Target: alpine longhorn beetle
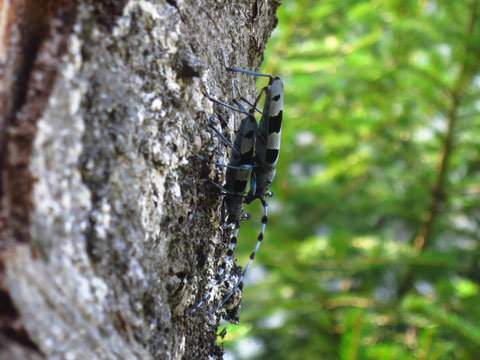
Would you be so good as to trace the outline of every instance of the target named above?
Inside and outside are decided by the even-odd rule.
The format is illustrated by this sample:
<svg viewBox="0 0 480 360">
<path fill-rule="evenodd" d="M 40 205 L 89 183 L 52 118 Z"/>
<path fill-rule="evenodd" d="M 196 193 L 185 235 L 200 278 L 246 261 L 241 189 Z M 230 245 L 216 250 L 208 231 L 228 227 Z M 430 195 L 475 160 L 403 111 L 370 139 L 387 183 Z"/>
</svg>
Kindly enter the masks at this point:
<svg viewBox="0 0 480 360">
<path fill-rule="evenodd" d="M 247 204 L 251 203 L 254 199 L 259 199 L 262 203 L 264 210 L 264 214 L 262 218 L 262 227 L 255 248 L 251 254 L 248 262 L 234 287 L 221 303 L 212 311 L 215 312 L 219 310 L 241 285 L 247 271 L 252 263 L 261 243 L 263 240 L 265 228 L 268 221 L 268 204 L 264 197 L 270 197 L 274 194 L 269 191 L 275 175 L 275 167 L 277 163 L 280 149 L 281 132 L 283 112 L 283 100 L 284 94 L 282 81 L 279 77 L 234 67 L 226 67 L 226 71 L 238 72 L 256 76 L 269 77 L 269 84 L 262 88 L 254 104 L 256 106 L 263 92 L 265 95 L 265 100 L 262 115 L 256 136 L 255 145 L 255 154 L 253 160 L 253 167 L 250 180 L 250 189 L 245 200 Z"/>
<path fill-rule="evenodd" d="M 207 94 L 208 99 L 234 110 L 248 115 L 241 122 L 233 147 L 220 132 L 214 129 L 221 138 L 229 144 L 232 149 L 230 165 L 221 164 L 202 157 L 202 159 L 217 165 L 227 167 L 226 184 L 224 188 L 217 184 L 214 185 L 225 191 L 226 196 L 224 200 L 229 212 L 227 223 L 233 223 L 235 227 L 226 259 L 217 275 L 219 277 L 223 274 L 226 264 L 232 255 L 236 243 L 244 202 L 248 204 L 257 199 L 261 200 L 264 210 L 264 214 L 262 218 L 262 226 L 255 248 L 251 254 L 248 262 L 232 290 L 212 312 L 218 311 L 228 300 L 242 284 L 243 279 L 253 260 L 263 239 L 266 225 L 268 221 L 268 204 L 265 198 L 274 195 L 269 191 L 275 175 L 275 167 L 278 160 L 280 144 L 283 109 L 283 83 L 279 77 L 260 73 L 244 69 L 226 66 L 226 71 L 239 72 L 256 76 L 269 77 L 269 84 L 261 90 L 253 104 L 242 97 L 241 99 L 253 107 L 249 113 L 238 100 L 234 100 L 239 109 L 212 98 Z M 218 278 L 204 297 L 190 313 L 196 311 L 211 293 L 214 287 L 218 282 Z M 256 105 L 264 92 L 266 96 L 263 111 L 258 111 Z M 259 126 L 254 117 L 255 109 L 262 115 Z M 244 196 L 248 182 L 250 176 L 250 188 L 248 194 Z"/>
<path fill-rule="evenodd" d="M 243 212 L 247 186 L 252 173 L 255 137 L 258 131 L 258 125 L 252 113 L 256 107 L 248 113 L 240 102 L 234 101 L 240 109 L 248 114 L 242 120 L 235 137 L 233 145 L 215 128 L 207 116 L 207 120 L 210 126 L 215 132 L 232 150 L 229 165 L 222 164 L 208 159 L 201 156 L 199 158 L 213 164 L 227 168 L 226 175 L 226 182 L 224 187 L 214 182 L 212 184 L 221 189 L 224 195 L 223 204 L 225 207 L 228 215 L 227 220 L 227 226 L 233 226 L 234 228 L 230 241 L 230 246 L 225 260 L 221 266 L 214 283 L 207 292 L 202 299 L 188 314 L 195 312 L 211 294 L 214 288 L 220 280 L 233 253 L 237 241 L 237 237 L 241 221 L 250 218 L 248 214 Z M 233 91 L 235 95 L 235 88 L 233 85 Z"/>
</svg>

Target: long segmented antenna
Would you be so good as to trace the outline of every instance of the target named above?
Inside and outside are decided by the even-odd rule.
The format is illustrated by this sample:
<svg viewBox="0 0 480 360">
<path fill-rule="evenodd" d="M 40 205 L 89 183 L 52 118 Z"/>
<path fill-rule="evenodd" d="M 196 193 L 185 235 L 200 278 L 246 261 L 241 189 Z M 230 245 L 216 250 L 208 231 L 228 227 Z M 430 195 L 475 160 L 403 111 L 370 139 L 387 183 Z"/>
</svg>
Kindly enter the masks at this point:
<svg viewBox="0 0 480 360">
<path fill-rule="evenodd" d="M 255 103 L 255 104 L 251 102 L 243 96 L 242 97 L 241 95 L 240 100 L 243 101 L 252 107 L 252 113 L 253 116 L 255 111 L 253 109 L 255 109 L 258 113 L 263 114 L 263 112 L 257 107 L 257 103 Z M 237 100 L 235 82 L 233 78 L 232 80 L 232 90 L 233 94 L 234 102 L 245 111 L 247 111 L 243 105 Z"/>
<path fill-rule="evenodd" d="M 253 261 L 262 241 L 263 241 L 265 229 L 268 219 L 267 215 L 268 213 L 268 203 L 263 199 L 261 199 L 264 210 L 264 215 L 262 219 L 262 224 L 261 231 L 258 237 L 257 243 L 252 253 L 251 254 L 248 262 L 234 287 L 221 303 L 211 312 L 216 313 L 228 300 L 232 296 L 236 290 L 240 285 L 245 276 L 245 275 Z"/>
<path fill-rule="evenodd" d="M 222 140 L 228 146 L 235 152 L 239 155 L 241 154 L 236 150 L 231 142 L 219 131 L 215 128 L 209 116 L 206 116 L 207 122 L 210 127 Z"/>
<path fill-rule="evenodd" d="M 245 69 L 233 67 L 226 67 L 226 70 L 229 71 L 238 72 L 256 76 L 267 77 L 272 79 L 273 77 L 272 75 L 268 74 L 260 73 L 252 71 Z"/>
<path fill-rule="evenodd" d="M 243 110 L 228 104 L 224 102 L 214 98 L 209 94 L 205 88 L 203 90 L 203 94 L 211 101 L 218 104 L 228 108 L 234 111 L 242 113 L 246 115 L 254 115 L 246 110 Z"/>
<path fill-rule="evenodd" d="M 229 165 L 216 162 L 204 157 L 200 155 L 197 155 L 198 158 L 209 163 L 219 166 L 236 170 L 248 170 L 253 168 L 253 165 L 248 165 L 248 164 L 236 166 Z"/>
<path fill-rule="evenodd" d="M 256 72 L 241 68 L 231 67 L 228 66 L 225 53 L 223 49 L 221 47 L 221 50 L 224 62 L 225 68 L 228 72 L 229 71 L 239 72 L 256 76 L 259 76 L 273 78 L 273 76 L 269 74 L 260 73 Z"/>
<path fill-rule="evenodd" d="M 255 103 L 252 103 L 242 96 L 240 99 L 253 107 L 252 111 L 246 110 L 244 106 L 236 99 L 233 100 L 238 107 L 229 104 L 217 99 L 213 98 L 209 93 L 205 87 L 202 92 L 209 100 L 215 103 L 223 106 L 234 111 L 247 115 L 254 117 L 255 111 L 256 111 L 263 115 L 263 113 L 257 106 L 259 100 L 261 95 L 261 92 L 255 101 Z M 235 93 L 235 88 L 233 83 L 234 95 Z"/>
<path fill-rule="evenodd" d="M 263 113 L 257 106 L 247 99 L 245 97 L 241 96 L 240 99 L 241 100 L 248 104 L 249 105 L 253 107 L 255 107 L 255 109 L 258 113 L 263 114 Z"/>
<path fill-rule="evenodd" d="M 227 255 L 224 262 L 222 264 L 218 273 L 217 272 L 217 277 L 212 285 L 200 302 L 190 311 L 186 314 L 189 315 L 195 312 L 207 299 L 213 292 L 213 290 L 218 283 L 222 278 L 222 276 L 226 269 L 227 264 L 232 256 L 237 242 L 237 237 L 239 229 L 239 224 L 237 223 L 232 237 L 231 237 L 229 250 L 227 251 Z"/>
</svg>

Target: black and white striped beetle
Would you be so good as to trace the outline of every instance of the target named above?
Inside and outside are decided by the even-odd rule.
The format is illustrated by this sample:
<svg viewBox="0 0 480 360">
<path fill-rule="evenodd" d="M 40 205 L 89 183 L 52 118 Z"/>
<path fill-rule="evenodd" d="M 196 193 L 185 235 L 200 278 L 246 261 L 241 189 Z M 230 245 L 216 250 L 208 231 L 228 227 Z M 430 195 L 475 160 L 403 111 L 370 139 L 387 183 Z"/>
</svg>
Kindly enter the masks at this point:
<svg viewBox="0 0 480 360">
<path fill-rule="evenodd" d="M 224 195 L 223 204 L 226 209 L 228 215 L 227 220 L 227 226 L 234 226 L 233 233 L 230 239 L 230 246 L 225 260 L 222 264 L 213 284 L 198 304 L 188 313 L 190 314 L 196 311 L 211 294 L 214 288 L 221 278 L 232 255 L 237 241 L 237 237 L 241 221 L 250 218 L 248 214 L 243 212 L 248 182 L 250 180 L 253 167 L 252 163 L 253 159 L 254 151 L 255 138 L 258 131 L 258 125 L 252 113 L 243 118 L 235 137 L 233 145 L 217 130 L 213 126 L 209 118 L 207 117 L 210 126 L 216 133 L 232 150 L 230 161 L 228 165 L 223 164 L 198 156 L 201 159 L 219 166 L 226 167 L 226 182 L 224 187 L 212 182 L 216 186 L 221 189 Z M 247 111 L 240 102 L 236 103 L 242 111 Z"/>
<path fill-rule="evenodd" d="M 233 149 L 229 165 L 221 164 L 202 157 L 202 159 L 220 166 L 227 167 L 226 182 L 225 189 L 218 184 L 214 184 L 227 194 L 224 200 L 228 213 L 227 224 L 234 224 L 235 228 L 226 259 L 217 275 L 217 279 L 205 296 L 189 313 L 195 312 L 211 294 L 220 277 L 223 273 L 232 254 L 237 240 L 240 220 L 244 217 L 243 209 L 244 203 L 248 204 L 259 198 L 264 208 L 264 214 L 262 218 L 262 227 L 255 247 L 248 262 L 232 290 L 212 312 L 218 311 L 235 292 L 237 288 L 241 287 L 242 281 L 256 254 L 263 239 L 265 229 L 268 218 L 268 204 L 265 198 L 273 195 L 269 190 L 275 175 L 275 167 L 277 163 L 279 154 L 283 109 L 283 84 L 280 78 L 239 68 L 226 67 L 227 71 L 239 72 L 256 76 L 269 77 L 269 84 L 261 90 L 253 104 L 242 98 L 246 102 L 252 106 L 251 112 L 247 111 L 239 101 L 235 100 L 237 108 L 212 98 L 206 94 L 209 99 L 233 110 L 247 115 L 242 121 L 235 138 L 233 147 L 224 136 L 215 129 L 216 133 Z M 259 111 L 256 106 L 263 93 L 266 94 L 263 111 Z M 256 121 L 254 115 L 257 109 L 262 115 L 259 125 Z M 245 195 L 248 179 L 250 180 L 250 191 Z"/>
<path fill-rule="evenodd" d="M 218 311 L 235 292 L 242 282 L 248 269 L 253 261 L 256 254 L 263 239 L 265 228 L 268 221 L 268 204 L 265 198 L 273 195 L 269 190 L 272 184 L 275 174 L 275 167 L 277 163 L 280 149 L 281 132 L 283 112 L 283 96 L 284 98 L 283 83 L 279 77 L 255 72 L 239 68 L 231 68 L 227 67 L 227 71 L 241 72 L 250 75 L 268 77 L 270 82 L 266 87 L 262 88 L 256 100 L 254 106 L 258 102 L 263 92 L 266 94 L 262 115 L 256 136 L 255 145 L 255 155 L 253 159 L 253 167 L 250 182 L 250 189 L 245 200 L 247 204 L 251 203 L 254 199 L 260 199 L 264 209 L 264 215 L 262 219 L 262 227 L 255 248 L 251 254 L 248 262 L 234 287 L 221 303 L 214 310 L 214 312 Z"/>
</svg>

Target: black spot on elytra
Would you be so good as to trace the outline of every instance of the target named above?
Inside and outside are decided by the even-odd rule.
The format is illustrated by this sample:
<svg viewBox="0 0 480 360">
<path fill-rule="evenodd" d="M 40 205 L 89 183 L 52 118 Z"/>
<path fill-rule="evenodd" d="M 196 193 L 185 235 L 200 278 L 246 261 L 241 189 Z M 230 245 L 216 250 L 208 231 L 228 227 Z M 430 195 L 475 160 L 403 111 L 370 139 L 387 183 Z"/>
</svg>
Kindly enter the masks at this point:
<svg viewBox="0 0 480 360">
<path fill-rule="evenodd" d="M 276 161 L 278 157 L 279 151 L 278 149 L 267 149 L 266 155 L 266 159 L 267 163 L 272 164 Z"/>
<path fill-rule="evenodd" d="M 274 97 L 273 98 L 274 101 L 276 101 L 280 100 L 281 96 L 279 93 L 278 95 L 277 95 Z"/>
<path fill-rule="evenodd" d="M 253 138 L 254 134 L 254 131 L 252 130 L 245 134 L 244 135 L 245 138 L 249 139 Z"/>
<path fill-rule="evenodd" d="M 269 133 L 277 132 L 275 133 L 277 133 L 281 131 L 282 122 L 283 110 L 279 110 L 281 111 L 275 116 L 270 117 L 269 120 Z"/>
<path fill-rule="evenodd" d="M 239 164 L 242 165 L 251 164 L 251 160 L 253 156 L 253 147 L 252 149 L 246 152 L 241 154 Z"/>
<path fill-rule="evenodd" d="M 236 193 L 240 193 L 244 191 L 247 185 L 247 181 L 234 180 L 234 192 Z"/>
</svg>

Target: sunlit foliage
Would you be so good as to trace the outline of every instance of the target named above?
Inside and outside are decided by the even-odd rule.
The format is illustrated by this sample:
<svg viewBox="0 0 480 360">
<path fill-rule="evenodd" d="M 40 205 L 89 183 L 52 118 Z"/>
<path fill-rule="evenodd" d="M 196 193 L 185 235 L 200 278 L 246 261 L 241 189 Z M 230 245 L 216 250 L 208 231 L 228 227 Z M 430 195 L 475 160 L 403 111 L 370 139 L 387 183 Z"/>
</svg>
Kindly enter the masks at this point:
<svg viewBox="0 0 480 360">
<path fill-rule="evenodd" d="M 279 11 L 279 27 L 269 43 L 262 71 L 282 75 L 285 85 L 285 104 L 281 154 L 274 186 L 266 235 L 250 277 L 246 281 L 240 325 L 228 327 L 226 347 L 234 358 L 289 360 L 302 359 L 343 360 L 366 359 L 480 359 L 480 96 L 480 8 L 477 0 L 345 0 L 297 1 L 285 0 Z M 260 204 L 249 209 L 257 215 L 242 225 L 237 255 L 243 265 L 254 244 L 259 227 Z"/>
</svg>

